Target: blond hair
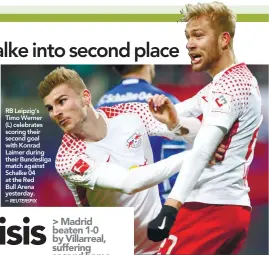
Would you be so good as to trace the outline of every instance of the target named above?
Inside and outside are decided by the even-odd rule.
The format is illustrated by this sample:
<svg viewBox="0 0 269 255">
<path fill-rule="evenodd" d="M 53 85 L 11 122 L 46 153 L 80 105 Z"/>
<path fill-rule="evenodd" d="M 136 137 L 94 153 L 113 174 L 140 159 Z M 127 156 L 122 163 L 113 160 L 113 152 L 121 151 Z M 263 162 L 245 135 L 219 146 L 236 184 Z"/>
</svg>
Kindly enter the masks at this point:
<svg viewBox="0 0 269 255">
<path fill-rule="evenodd" d="M 50 94 L 51 91 L 56 87 L 62 84 L 66 84 L 68 85 L 78 93 L 79 93 L 87 88 L 83 81 L 80 77 L 76 71 L 62 67 L 58 67 L 51 72 L 46 76 L 45 76 L 44 80 L 40 82 L 38 89 L 39 96 L 43 99 Z"/>
<path fill-rule="evenodd" d="M 228 32 L 232 38 L 233 38 L 235 34 L 236 20 L 236 14 L 224 4 L 219 2 L 214 2 L 210 3 L 199 3 L 195 5 L 191 4 L 186 4 L 185 9 L 181 10 L 181 15 L 182 13 L 183 17 L 180 21 L 187 22 L 193 18 L 197 18 L 201 16 L 208 16 L 211 21 L 212 26 L 221 33 L 224 32 Z"/>
</svg>

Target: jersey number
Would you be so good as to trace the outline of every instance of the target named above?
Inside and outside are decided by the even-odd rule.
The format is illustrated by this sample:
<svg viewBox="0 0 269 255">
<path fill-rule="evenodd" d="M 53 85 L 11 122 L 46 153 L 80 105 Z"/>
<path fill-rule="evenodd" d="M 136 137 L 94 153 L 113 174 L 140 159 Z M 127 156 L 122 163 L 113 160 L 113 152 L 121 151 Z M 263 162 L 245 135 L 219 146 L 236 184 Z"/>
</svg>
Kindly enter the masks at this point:
<svg viewBox="0 0 269 255">
<path fill-rule="evenodd" d="M 172 250 L 175 246 L 177 242 L 177 237 L 173 235 L 169 235 L 169 237 L 162 242 L 159 249 L 161 250 L 165 245 L 167 240 L 171 240 L 172 242 L 168 249 L 167 248 L 167 252 L 164 254 L 169 255 L 170 255 Z M 161 255 L 163 253 L 157 253 L 157 255 Z"/>
</svg>

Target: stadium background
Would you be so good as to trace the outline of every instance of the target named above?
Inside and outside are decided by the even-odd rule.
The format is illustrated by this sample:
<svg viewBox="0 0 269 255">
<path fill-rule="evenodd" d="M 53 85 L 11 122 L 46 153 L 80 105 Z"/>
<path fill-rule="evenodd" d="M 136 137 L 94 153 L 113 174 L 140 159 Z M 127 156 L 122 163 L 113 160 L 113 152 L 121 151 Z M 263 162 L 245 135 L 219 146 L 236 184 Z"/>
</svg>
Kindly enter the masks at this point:
<svg viewBox="0 0 269 255">
<path fill-rule="evenodd" d="M 37 86 L 44 76 L 56 67 L 51 65 L 44 66 L 18 65 L 2 65 L 1 70 L 2 129 L 2 152 L 4 151 L 3 134 L 4 126 L 3 111 L 6 107 L 29 108 L 38 108 L 44 118 L 44 127 L 41 134 L 41 149 L 46 152 L 46 157 L 52 157 L 52 163 L 47 165 L 46 169 L 37 171 L 35 186 L 36 198 L 39 200 L 37 204 L 27 206 L 75 206 L 72 195 L 66 187 L 62 179 L 58 176 L 54 167 L 54 161 L 56 153 L 61 141 L 62 132 L 57 126 L 50 121 L 41 100 L 37 97 Z M 250 194 L 253 207 L 252 219 L 248 239 L 244 249 L 239 255 L 268 254 L 268 157 L 268 65 L 250 65 L 250 69 L 256 77 L 259 83 L 263 104 L 262 110 L 264 115 L 264 120 L 260 129 L 253 162 L 248 177 L 248 181 L 251 189 Z M 156 65 L 156 77 L 153 83 L 160 88 L 172 94 L 182 101 L 194 95 L 205 85 L 211 81 L 210 77 L 205 73 L 195 73 L 191 72 L 191 67 L 187 65 Z M 102 95 L 120 81 L 120 77 L 112 70 L 111 66 L 79 65 L 65 65 L 65 67 L 71 68 L 77 71 L 81 76 L 92 93 L 92 99 L 94 106 Z M 11 206 L 3 202 L 3 195 L 5 178 L 4 171 L 4 162 L 2 156 L 1 187 L 2 206 Z"/>
</svg>

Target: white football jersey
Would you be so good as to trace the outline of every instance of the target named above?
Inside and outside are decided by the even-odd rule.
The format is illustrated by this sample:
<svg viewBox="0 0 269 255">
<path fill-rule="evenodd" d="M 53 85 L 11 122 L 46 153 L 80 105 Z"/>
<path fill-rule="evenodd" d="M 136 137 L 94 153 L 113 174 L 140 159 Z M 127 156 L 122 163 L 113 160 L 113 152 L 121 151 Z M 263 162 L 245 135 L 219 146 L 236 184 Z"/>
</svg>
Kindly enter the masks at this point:
<svg viewBox="0 0 269 255">
<path fill-rule="evenodd" d="M 228 147 L 223 161 L 213 166 L 208 165 L 204 170 L 198 181 L 185 202 L 189 202 L 193 201 L 212 204 L 229 204 L 250 206 L 249 196 L 248 195 L 249 189 L 247 181 L 247 176 L 250 164 L 252 162 L 254 149 L 258 134 L 258 130 L 262 120 L 261 109 L 261 99 L 257 81 L 244 63 L 233 66 L 216 75 L 211 83 L 198 92 L 194 97 L 176 105 L 178 114 L 182 116 L 198 116 L 203 114 L 203 120 L 202 125 L 212 125 L 222 127 L 226 129 L 227 133 L 222 143 Z"/>
<path fill-rule="evenodd" d="M 172 139 L 176 136 L 167 129 L 166 125 L 156 121 L 152 116 L 146 103 L 129 103 L 127 104 L 122 104 L 111 107 L 103 107 L 98 110 L 105 120 L 107 127 L 107 134 L 105 138 L 97 142 L 86 142 L 72 137 L 66 134 L 63 136 L 62 143 L 58 151 L 56 159 L 56 168 L 58 172 L 65 180 L 68 186 L 72 192 L 79 206 L 84 206 L 88 204 L 95 207 L 134 207 L 135 253 L 147 253 L 152 254 L 158 250 L 160 243 L 155 243 L 147 239 L 147 226 L 149 222 L 157 216 L 161 209 L 161 204 L 158 190 L 158 186 L 130 195 L 95 187 L 97 176 L 94 166 L 104 162 L 108 162 L 115 163 L 123 167 L 128 171 L 135 167 L 153 163 L 152 153 L 146 154 L 151 151 L 148 135 L 154 135 L 163 136 Z"/>
</svg>

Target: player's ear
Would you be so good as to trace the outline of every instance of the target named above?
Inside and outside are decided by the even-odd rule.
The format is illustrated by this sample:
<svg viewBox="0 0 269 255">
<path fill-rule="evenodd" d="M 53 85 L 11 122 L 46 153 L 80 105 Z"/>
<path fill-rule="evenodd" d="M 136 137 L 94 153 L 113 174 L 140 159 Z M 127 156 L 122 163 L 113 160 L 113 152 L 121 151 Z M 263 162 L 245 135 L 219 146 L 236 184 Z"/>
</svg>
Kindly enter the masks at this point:
<svg viewBox="0 0 269 255">
<path fill-rule="evenodd" d="M 220 39 L 221 48 L 224 50 L 228 48 L 231 38 L 230 34 L 228 33 L 230 32 L 223 32 L 222 34 L 221 32 Z"/>
<path fill-rule="evenodd" d="M 83 95 L 83 101 L 85 104 L 86 105 L 90 105 L 91 103 L 91 94 L 89 90 L 85 89 L 83 92 L 82 97 Z"/>
</svg>

